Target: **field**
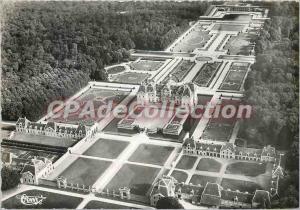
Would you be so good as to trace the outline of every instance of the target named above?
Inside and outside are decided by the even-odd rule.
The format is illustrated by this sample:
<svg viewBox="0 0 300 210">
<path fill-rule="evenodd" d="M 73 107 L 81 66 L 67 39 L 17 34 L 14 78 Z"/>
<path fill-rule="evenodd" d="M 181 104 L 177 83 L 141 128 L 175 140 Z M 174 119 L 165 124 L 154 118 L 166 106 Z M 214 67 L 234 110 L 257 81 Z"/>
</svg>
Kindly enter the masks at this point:
<svg viewBox="0 0 300 210">
<path fill-rule="evenodd" d="M 197 159 L 197 157 L 193 156 L 191 156 L 183 155 L 176 166 L 176 168 L 181 169 L 187 170 L 192 169 L 192 168 L 194 165 Z"/>
<path fill-rule="evenodd" d="M 124 150 L 129 143 L 124 141 L 120 141 L 104 139 L 99 139 L 83 154 L 85 155 L 98 157 L 105 158 L 113 159 L 117 158 L 120 153 Z"/>
<path fill-rule="evenodd" d="M 126 70 L 127 69 L 123 66 L 113 66 L 115 67 L 108 68 L 107 71 L 108 74 L 115 74 L 120 73 Z"/>
<path fill-rule="evenodd" d="M 2 201 L 2 208 L 7 209 L 62 209 L 60 208 L 67 209 L 75 209 L 80 203 L 83 199 L 83 198 L 76 197 L 60 194 L 53 193 L 39 190 L 28 190 L 11 197 L 4 201 Z M 22 195 L 25 194 L 28 196 L 42 196 L 46 198 L 39 204 L 35 205 L 25 205 L 21 203 L 20 196 Z"/>
<path fill-rule="evenodd" d="M 171 153 L 174 149 L 173 147 L 169 147 L 153 145 L 145 144 L 141 144 L 136 150 L 133 154 L 129 159 L 129 161 L 136 162 L 152 164 L 159 165 L 164 165 L 165 162 L 168 158 Z"/>
<path fill-rule="evenodd" d="M 160 169 L 156 168 L 142 166 L 129 164 L 125 164 L 117 173 L 106 187 L 108 189 L 112 190 L 116 190 L 120 188 L 125 186 L 130 188 L 131 189 L 131 193 L 136 195 L 145 196 L 147 192 L 150 188 Z"/>
<path fill-rule="evenodd" d="M 217 177 L 212 177 L 208 176 L 196 175 L 197 174 L 193 175 L 190 181 L 190 183 L 195 184 L 193 185 L 198 185 L 205 186 L 207 182 L 210 182 L 215 183 L 217 179 Z"/>
<path fill-rule="evenodd" d="M 221 184 L 222 187 L 227 190 L 228 189 L 229 189 L 233 191 L 240 190 L 238 191 L 243 192 L 254 193 L 256 189 L 263 189 L 259 185 L 253 182 L 244 181 L 240 180 L 229 179 L 223 178 Z"/>
<path fill-rule="evenodd" d="M 224 47 L 225 50 L 228 50 L 228 53 L 231 55 L 250 55 L 253 47 L 251 46 L 251 42 L 255 42 L 253 40 L 256 36 L 252 34 L 248 33 L 242 33 L 236 36 L 231 36 L 229 40 L 227 42 Z"/>
<path fill-rule="evenodd" d="M 114 75 L 112 75 L 110 80 L 113 82 L 122 83 L 135 84 L 139 84 L 143 81 L 151 76 L 151 74 L 145 73 L 127 72 L 125 72 L 120 74 Z"/>
<path fill-rule="evenodd" d="M 60 122 L 73 124 L 77 124 L 82 123 L 88 126 L 93 125 L 94 121 L 99 121 L 105 116 L 98 116 L 98 108 L 106 104 L 112 103 L 112 108 L 121 102 L 130 92 L 128 91 L 124 91 L 116 89 L 109 89 L 93 88 L 88 90 L 78 97 L 74 101 L 79 103 L 81 106 L 78 110 L 70 113 L 66 112 L 67 116 L 64 118 L 65 108 L 57 112 L 58 117 L 47 119 L 50 121 Z M 85 115 L 82 111 L 88 102 L 92 102 L 93 106 L 91 112 L 94 111 L 94 116 L 91 114 Z"/>
<path fill-rule="evenodd" d="M 190 71 L 193 67 L 195 64 L 195 63 L 188 60 L 183 60 L 174 68 L 170 74 L 173 81 L 174 80 L 176 82 L 181 82 Z M 163 80 L 165 81 L 170 77 L 167 77 Z"/>
<path fill-rule="evenodd" d="M 175 178 L 178 182 L 179 183 L 185 182 L 188 177 L 187 173 L 180 171 L 174 170 L 171 175 L 171 176 Z"/>
<path fill-rule="evenodd" d="M 244 27 L 244 25 L 240 25 L 226 24 L 218 24 L 218 23 L 214 25 L 212 29 L 213 32 L 215 30 L 220 31 L 242 31 Z"/>
<path fill-rule="evenodd" d="M 97 160 L 85 158 L 78 158 L 75 162 L 71 164 L 68 168 L 59 175 L 64 177 L 67 178 L 67 182 L 70 183 L 82 185 L 83 184 L 86 186 L 92 186 L 106 169 L 108 168 L 111 163 L 108 161 Z"/>
<path fill-rule="evenodd" d="M 199 86 L 208 87 L 212 79 L 216 73 L 219 68 L 221 64 L 221 62 L 216 62 L 212 63 L 205 63 L 193 79 L 193 82 Z"/>
<path fill-rule="evenodd" d="M 208 31 L 204 31 L 201 27 L 197 27 L 199 28 L 196 28 L 188 34 L 181 40 L 178 43 L 177 41 L 177 45 L 172 49 L 172 52 L 191 52 L 195 50 L 197 48 L 203 48 L 208 41 L 211 37 L 213 35 L 210 35 Z"/>
<path fill-rule="evenodd" d="M 131 69 L 135 70 L 150 71 L 156 71 L 165 63 L 161 61 L 142 60 L 138 61 L 136 61 L 129 64 L 131 68 Z"/>
<path fill-rule="evenodd" d="M 203 171 L 215 172 L 219 172 L 221 168 L 221 163 L 211 158 L 201 158 L 199 163 L 198 164 L 196 168 L 196 170 Z"/>
<path fill-rule="evenodd" d="M 76 141 L 75 139 L 68 138 L 64 138 L 52 137 L 43 135 L 39 135 L 24 133 L 15 132 L 15 133 L 12 138 L 14 140 L 22 142 L 26 142 L 38 144 L 53 146 L 68 147 L 72 146 L 73 145 L 77 142 Z"/>
<path fill-rule="evenodd" d="M 247 162 L 235 162 L 237 163 L 233 163 L 227 166 L 225 174 L 235 174 L 249 176 L 255 177 L 266 172 L 266 163 Z"/>
<path fill-rule="evenodd" d="M 90 200 L 84 208 L 85 209 L 134 209 L 136 208 L 125 206 L 124 206 L 112 203 L 108 203 L 100 201 L 92 200 L 91 202 Z"/>
</svg>

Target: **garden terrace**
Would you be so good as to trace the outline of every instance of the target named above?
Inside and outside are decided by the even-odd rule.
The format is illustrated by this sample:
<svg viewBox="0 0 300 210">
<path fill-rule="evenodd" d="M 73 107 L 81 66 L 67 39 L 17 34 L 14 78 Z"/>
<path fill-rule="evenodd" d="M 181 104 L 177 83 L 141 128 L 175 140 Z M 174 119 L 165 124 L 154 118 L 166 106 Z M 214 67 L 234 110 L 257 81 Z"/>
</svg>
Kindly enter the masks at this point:
<svg viewBox="0 0 300 210">
<path fill-rule="evenodd" d="M 113 66 L 115 67 L 108 68 L 107 71 L 108 74 L 117 74 L 122 72 L 126 70 L 127 69 L 123 66 Z"/>
<path fill-rule="evenodd" d="M 190 31 L 187 35 L 177 42 L 175 46 L 170 50 L 173 52 L 192 52 L 196 49 L 199 48 L 203 48 L 208 41 L 209 41 L 212 36 L 213 35 L 209 34 L 209 31 L 205 31 L 201 26 L 198 26 Z"/>
<path fill-rule="evenodd" d="M 152 76 L 150 75 L 152 74 L 146 73 L 128 72 L 124 72 L 116 75 L 112 75 L 109 80 L 112 82 L 120 83 L 135 84 L 139 84 L 146 79 Z"/>
<path fill-rule="evenodd" d="M 205 87 L 209 86 L 210 82 L 211 82 L 213 77 L 216 75 L 217 71 L 221 65 L 221 62 L 219 62 L 207 63 L 209 62 L 205 63 L 193 79 L 193 82 L 197 85 L 201 87 Z"/>
<path fill-rule="evenodd" d="M 145 60 L 138 60 L 140 61 L 136 61 L 129 64 L 130 68 L 134 70 L 149 71 L 157 71 L 164 63 L 163 61 L 159 61 Z"/>
<path fill-rule="evenodd" d="M 102 118 L 97 118 L 98 114 L 97 114 L 99 107 L 108 104 L 112 101 L 112 108 L 113 108 L 129 95 L 130 91 L 125 90 L 101 88 L 90 88 L 74 100 L 76 102 L 81 105 L 77 111 L 69 113 L 69 112 L 65 110 L 66 106 L 62 109 L 55 113 L 58 117 L 51 117 L 47 120 L 51 122 L 52 121 L 60 123 L 77 124 L 81 123 L 87 126 L 91 126 L 95 123 L 93 122 L 102 120 Z M 84 115 L 80 112 L 84 110 L 84 108 L 89 102 L 93 102 L 93 110 L 88 111 L 94 111 L 95 116 Z M 63 114 L 68 113 L 66 117 Z"/>
<path fill-rule="evenodd" d="M 252 33 L 241 33 L 236 36 L 231 36 L 227 42 L 224 47 L 224 50 L 227 50 L 229 55 L 251 55 L 252 53 L 253 47 L 254 47 L 252 43 L 253 43 L 256 37 L 256 35 Z"/>
<path fill-rule="evenodd" d="M 182 82 L 186 75 L 188 74 L 195 64 L 195 62 L 192 62 L 188 60 L 183 60 L 170 72 L 171 78 L 171 79 L 175 81 L 176 82 Z M 164 80 L 165 81 L 169 79 L 167 76 Z"/>
</svg>

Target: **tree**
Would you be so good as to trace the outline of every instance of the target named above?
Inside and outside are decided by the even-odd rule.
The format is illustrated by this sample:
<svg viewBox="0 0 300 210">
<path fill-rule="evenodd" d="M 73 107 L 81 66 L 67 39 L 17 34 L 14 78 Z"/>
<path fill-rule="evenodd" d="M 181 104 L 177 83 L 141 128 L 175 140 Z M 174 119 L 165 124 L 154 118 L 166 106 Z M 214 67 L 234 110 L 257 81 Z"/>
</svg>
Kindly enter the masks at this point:
<svg viewBox="0 0 300 210">
<path fill-rule="evenodd" d="M 1 175 L 2 181 L 1 190 L 7 190 L 16 187 L 20 182 L 20 177 L 21 179 L 19 172 L 8 167 L 4 166 L 1 171 Z"/>
<path fill-rule="evenodd" d="M 160 199 L 157 203 L 156 208 L 159 209 L 183 209 L 183 207 L 179 202 L 177 198 L 171 197 L 164 197 Z"/>
</svg>

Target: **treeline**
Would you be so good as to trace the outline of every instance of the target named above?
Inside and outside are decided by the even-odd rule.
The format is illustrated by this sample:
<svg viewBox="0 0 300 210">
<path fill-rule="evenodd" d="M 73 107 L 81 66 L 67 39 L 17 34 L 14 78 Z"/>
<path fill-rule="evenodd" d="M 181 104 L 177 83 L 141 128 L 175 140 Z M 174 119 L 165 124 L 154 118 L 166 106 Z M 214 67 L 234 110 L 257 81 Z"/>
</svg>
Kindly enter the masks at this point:
<svg viewBox="0 0 300 210">
<path fill-rule="evenodd" d="M 285 159 L 283 164 L 285 164 L 285 177 L 279 181 L 279 200 L 273 202 L 273 208 L 295 208 L 299 206 L 299 140 L 298 134 L 299 130 L 299 61 L 299 7 L 297 2 L 279 2 L 277 3 L 266 3 L 270 8 L 270 19 L 266 22 L 260 36 L 256 41 L 256 61 L 246 80 L 245 87 L 246 91 L 245 96 L 245 102 L 253 105 L 254 111 L 253 117 L 242 124 L 241 131 L 241 136 L 249 141 L 250 144 L 257 145 L 265 145 L 269 144 L 286 151 Z"/>
<path fill-rule="evenodd" d="M 2 30 L 3 34 L 2 39 L 2 117 L 6 120 L 15 120 L 20 116 L 25 116 L 32 120 L 38 119 L 45 111 L 49 103 L 54 100 L 67 98 L 86 85 L 89 80 L 102 80 L 104 66 L 128 60 L 130 56 L 129 49 L 163 50 L 172 42 L 188 27 L 189 21 L 196 19 L 205 12 L 208 7 L 208 3 L 202 2 L 110 2 L 103 2 L 18 2 L 4 8 L 5 13 L 5 24 Z"/>
<path fill-rule="evenodd" d="M 252 105 L 254 109 L 253 117 L 245 122 L 242 127 L 243 137 L 257 144 L 262 145 L 270 144 L 283 149 L 288 148 L 294 140 L 295 135 L 298 133 L 298 124 L 299 120 L 298 111 L 299 96 L 298 92 L 299 88 L 298 82 L 299 72 L 298 54 L 299 50 L 298 4 L 295 2 L 286 2 L 282 3 L 272 3 L 270 10 L 271 18 L 265 22 L 264 28 L 261 30 L 260 35 L 256 41 L 256 61 L 245 82 L 245 102 Z"/>
</svg>

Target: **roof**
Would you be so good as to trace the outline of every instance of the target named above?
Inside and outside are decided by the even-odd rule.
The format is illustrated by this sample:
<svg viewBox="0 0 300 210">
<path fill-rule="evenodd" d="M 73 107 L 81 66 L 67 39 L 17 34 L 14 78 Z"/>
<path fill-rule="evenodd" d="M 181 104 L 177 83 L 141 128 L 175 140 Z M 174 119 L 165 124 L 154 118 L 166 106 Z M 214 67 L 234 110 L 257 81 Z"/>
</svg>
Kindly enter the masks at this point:
<svg viewBox="0 0 300 210">
<path fill-rule="evenodd" d="M 172 177 L 170 176 L 163 176 L 162 178 L 157 181 L 154 185 L 153 189 L 151 193 L 152 195 L 156 194 L 160 194 L 164 196 L 164 197 L 168 197 L 170 196 L 172 192 L 171 193 L 172 188 L 177 181 Z"/>
<path fill-rule="evenodd" d="M 25 164 L 21 172 L 22 173 L 30 172 L 32 175 L 35 175 L 35 168 L 32 164 L 26 163 L 28 164 Z"/>
<path fill-rule="evenodd" d="M 215 152 L 219 153 L 222 146 L 223 145 L 213 144 L 214 143 L 210 144 L 196 142 L 196 149 L 199 150 L 208 151 Z"/>
<path fill-rule="evenodd" d="M 233 143 L 227 143 L 221 147 L 221 151 L 226 150 L 231 150 L 229 151 L 233 152 L 235 151 L 234 144 Z"/>
<path fill-rule="evenodd" d="M 192 147 L 195 147 L 195 142 L 193 138 L 186 138 L 183 144 L 183 146 L 187 146 L 188 144 Z"/>
<path fill-rule="evenodd" d="M 86 127 L 83 125 L 81 124 L 80 123 L 76 129 L 76 133 L 78 134 L 81 130 L 82 134 L 84 134 L 85 136 L 86 132 Z"/>
<path fill-rule="evenodd" d="M 16 125 L 20 125 L 24 126 L 26 121 L 26 119 L 24 118 L 19 118 L 16 123 Z"/>
<path fill-rule="evenodd" d="M 262 149 L 247 148 L 243 147 L 235 147 L 235 153 L 236 155 L 240 155 L 240 153 L 244 156 L 248 155 L 247 154 L 251 157 L 255 157 L 255 153 L 257 156 L 257 157 L 261 155 L 262 151 Z"/>
<path fill-rule="evenodd" d="M 258 204 L 258 207 L 265 208 L 269 208 L 270 206 L 270 196 L 268 191 L 262 190 L 256 190 L 256 191 L 253 198 L 252 202 Z"/>
<path fill-rule="evenodd" d="M 263 156 L 267 156 L 274 157 L 276 156 L 276 152 L 275 148 L 270 146 L 269 144 L 268 146 L 264 147 L 261 155 Z"/>
<path fill-rule="evenodd" d="M 190 194 L 193 190 L 194 194 L 201 195 L 203 193 L 204 189 L 205 188 L 200 185 L 196 185 L 190 184 L 179 183 L 181 184 L 177 184 L 175 190 L 176 192 L 181 191 L 181 193 L 186 194 Z"/>
<path fill-rule="evenodd" d="M 234 191 L 224 190 L 222 190 L 221 193 L 221 197 L 223 200 L 234 201 L 237 197 L 237 201 L 240 202 L 244 203 L 248 203 L 250 204 L 252 202 L 253 194 L 246 193 Z"/>
<path fill-rule="evenodd" d="M 203 194 L 201 197 L 201 201 L 199 202 L 203 205 L 210 206 L 219 206 L 221 203 L 221 198 L 219 197 L 214 196 L 210 195 Z"/>
<path fill-rule="evenodd" d="M 45 129 L 49 128 L 53 128 L 51 129 L 55 130 L 55 123 L 53 122 L 47 122 L 46 127 L 45 125 Z"/>
</svg>

